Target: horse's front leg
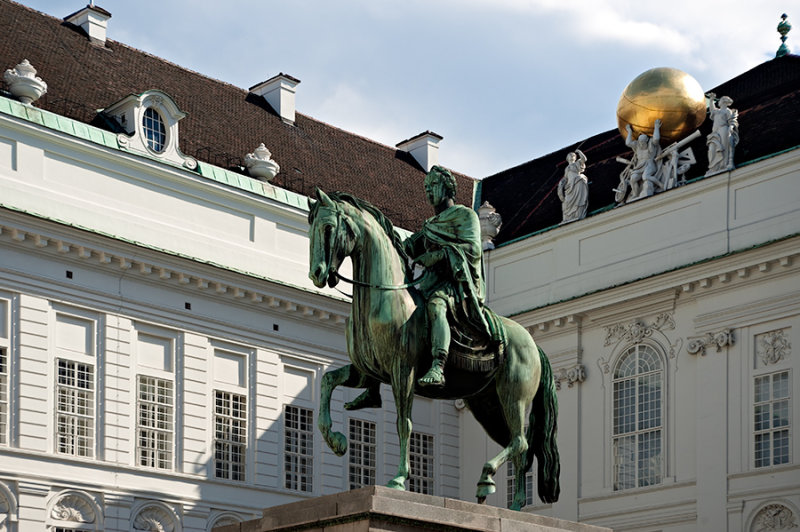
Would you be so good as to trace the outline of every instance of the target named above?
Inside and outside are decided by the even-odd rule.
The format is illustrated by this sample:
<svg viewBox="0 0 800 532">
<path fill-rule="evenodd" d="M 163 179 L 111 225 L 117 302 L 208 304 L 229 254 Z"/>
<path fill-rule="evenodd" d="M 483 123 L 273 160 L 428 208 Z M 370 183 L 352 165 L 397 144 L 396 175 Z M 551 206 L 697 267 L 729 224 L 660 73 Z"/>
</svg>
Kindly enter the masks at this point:
<svg viewBox="0 0 800 532">
<path fill-rule="evenodd" d="M 330 404 L 333 391 L 337 386 L 342 385 L 350 387 L 358 387 L 366 378 L 352 365 L 348 365 L 326 373 L 322 376 L 321 389 L 320 408 L 318 420 L 318 427 L 324 438 L 327 444 L 337 456 L 343 456 L 347 449 L 347 439 L 343 433 L 331 431 L 332 423 L 330 412 Z"/>
<path fill-rule="evenodd" d="M 405 490 L 405 482 L 410 476 L 410 462 L 409 447 L 412 424 L 411 416 L 413 403 L 415 374 L 414 369 L 409 367 L 397 367 L 392 374 L 392 388 L 397 410 L 397 430 L 400 447 L 398 473 L 386 486 L 400 490 Z"/>
</svg>

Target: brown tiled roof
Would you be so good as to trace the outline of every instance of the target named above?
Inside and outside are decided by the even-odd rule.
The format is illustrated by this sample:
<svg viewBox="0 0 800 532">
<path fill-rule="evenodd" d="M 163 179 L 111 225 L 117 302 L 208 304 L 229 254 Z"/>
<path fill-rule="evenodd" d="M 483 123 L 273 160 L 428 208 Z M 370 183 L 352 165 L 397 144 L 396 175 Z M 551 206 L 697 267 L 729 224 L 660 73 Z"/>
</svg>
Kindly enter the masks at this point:
<svg viewBox="0 0 800 532">
<path fill-rule="evenodd" d="M 202 75 L 109 39 L 104 47 L 92 44 L 84 33 L 75 26 L 8 0 L 0 0 L 0 26 L 4 30 L 0 42 L 0 65 L 4 71 L 27 58 L 49 86 L 47 94 L 35 103 L 38 107 L 104 128 L 113 127 L 96 113 L 131 94 L 139 94 L 150 89 L 158 89 L 168 93 L 188 116 L 180 121 L 180 149 L 185 154 L 230 170 L 242 165 L 242 158 L 263 141 L 282 168 L 274 184 L 308 195 L 318 186 L 327 191 L 346 191 L 370 201 L 383 210 L 396 224 L 409 229 L 417 229 L 425 218 L 433 214 L 426 201 L 423 189 L 424 172 L 409 154 L 342 130 L 298 113 L 295 125 L 286 124 L 264 100 L 245 90 Z M 473 180 L 458 173 L 458 203 L 472 206 Z"/>
<path fill-rule="evenodd" d="M 626 146 L 618 131 L 614 129 L 581 141 L 555 152 L 486 178 L 481 183 L 480 202 L 489 201 L 502 216 L 503 224 L 495 243 L 500 244 L 514 240 L 560 223 L 562 215 L 556 187 L 564 172 L 566 155 L 577 148 L 584 152 L 588 159 L 586 173 L 589 180 L 589 212 L 614 206 L 614 190 L 619 182 L 619 175 L 624 167 L 614 159 L 618 156 L 630 158 L 631 152 Z M 739 110 L 740 141 L 735 151 L 735 165 L 740 166 L 748 162 L 800 146 L 800 56 L 787 55 L 764 63 L 711 90 L 719 97 L 726 95 L 734 100 L 732 107 Z M 690 143 L 697 160 L 687 175 L 688 180 L 703 176 L 708 166 L 705 139 L 711 128 L 711 122 L 707 119 L 700 129 L 701 136 Z"/>
</svg>

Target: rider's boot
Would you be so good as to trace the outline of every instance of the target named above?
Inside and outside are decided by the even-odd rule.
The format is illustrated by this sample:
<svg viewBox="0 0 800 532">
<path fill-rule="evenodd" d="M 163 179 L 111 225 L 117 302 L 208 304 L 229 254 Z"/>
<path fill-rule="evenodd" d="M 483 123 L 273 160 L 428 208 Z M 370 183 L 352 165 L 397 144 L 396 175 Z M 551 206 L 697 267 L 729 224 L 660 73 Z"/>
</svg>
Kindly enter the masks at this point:
<svg viewBox="0 0 800 532">
<path fill-rule="evenodd" d="M 445 384 L 444 369 L 448 354 L 447 351 L 441 350 L 437 350 L 433 355 L 433 362 L 429 371 L 422 377 L 418 379 L 418 384 L 421 386 L 444 386 Z"/>
</svg>

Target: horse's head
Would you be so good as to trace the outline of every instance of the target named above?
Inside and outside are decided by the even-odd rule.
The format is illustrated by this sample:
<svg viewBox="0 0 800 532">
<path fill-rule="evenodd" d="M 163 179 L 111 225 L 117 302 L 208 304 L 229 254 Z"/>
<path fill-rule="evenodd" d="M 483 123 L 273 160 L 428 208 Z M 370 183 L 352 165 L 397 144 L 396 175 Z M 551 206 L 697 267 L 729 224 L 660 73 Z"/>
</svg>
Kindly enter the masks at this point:
<svg viewBox="0 0 800 532">
<path fill-rule="evenodd" d="M 310 200 L 309 224 L 310 254 L 309 277 L 317 287 L 322 287 L 327 283 L 331 288 L 338 283 L 337 271 L 345 257 L 349 256 L 353 252 L 355 230 L 352 220 L 345 211 L 344 204 L 332 199 L 318 188 L 316 190 L 317 201 Z"/>
</svg>

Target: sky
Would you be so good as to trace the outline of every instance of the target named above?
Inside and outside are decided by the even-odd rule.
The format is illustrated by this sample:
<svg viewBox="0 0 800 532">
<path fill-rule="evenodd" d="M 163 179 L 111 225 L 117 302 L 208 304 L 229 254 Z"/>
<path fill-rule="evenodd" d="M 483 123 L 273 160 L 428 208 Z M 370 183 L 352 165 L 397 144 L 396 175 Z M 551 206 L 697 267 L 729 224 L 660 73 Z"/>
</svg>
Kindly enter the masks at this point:
<svg viewBox="0 0 800 532">
<path fill-rule="evenodd" d="M 595 134 L 616 128 L 615 107 L 626 84 L 651 67 L 674 67 L 691 74 L 705 91 L 774 57 L 780 42 L 776 27 L 783 13 L 797 3 L 784 0 L 672 0 L 663 3 L 644 0 L 313 0 L 95 0 L 95 4 L 113 14 L 108 23 L 108 37 L 213 78 L 246 89 L 281 72 L 299 79 L 295 104 L 299 113 L 390 146 L 430 129 L 441 136 L 439 163 L 479 179 L 547 154 Z M 23 4 L 61 19 L 86 5 L 84 0 L 21 0 Z M 800 50 L 799 28 L 786 42 L 794 54 Z"/>
</svg>

